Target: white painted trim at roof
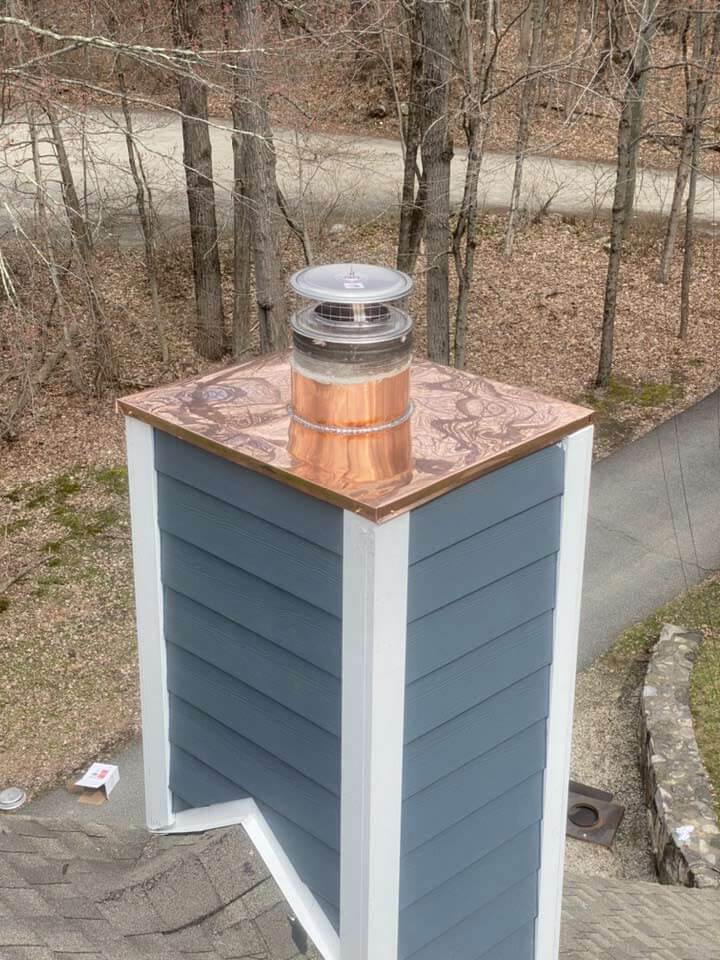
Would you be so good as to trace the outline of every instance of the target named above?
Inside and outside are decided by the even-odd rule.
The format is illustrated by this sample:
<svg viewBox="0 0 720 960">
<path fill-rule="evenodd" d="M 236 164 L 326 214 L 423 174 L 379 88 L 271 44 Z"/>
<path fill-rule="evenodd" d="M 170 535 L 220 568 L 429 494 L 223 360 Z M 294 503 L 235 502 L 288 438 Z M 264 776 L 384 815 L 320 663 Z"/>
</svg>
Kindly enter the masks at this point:
<svg viewBox="0 0 720 960">
<path fill-rule="evenodd" d="M 324 960 L 340 960 L 339 938 L 335 930 L 310 890 L 303 882 L 282 848 L 254 800 L 242 799 L 188 810 L 177 813 L 173 824 L 159 832 L 166 833 L 191 833 L 235 825 L 242 825 L 301 925 L 315 945 Z"/>
<path fill-rule="evenodd" d="M 566 826 L 577 652 L 592 452 L 593 428 L 589 425 L 564 439 L 564 489 L 562 501 L 560 543 L 557 564 L 556 602 L 554 616 L 553 655 L 551 670 L 549 715 L 547 723 L 547 747 L 541 837 L 538 916 L 535 939 L 535 960 L 558 960 Z"/>
<path fill-rule="evenodd" d="M 172 801 L 169 785 L 170 746 L 166 656 L 163 621 L 163 601 L 160 560 L 160 540 L 153 428 L 131 417 L 125 417 L 126 437 L 138 649 L 142 722 L 146 820 L 149 829 L 155 830 L 165 828 L 173 822 Z"/>
<path fill-rule="evenodd" d="M 340 942 L 343 960 L 397 960 L 398 939 L 400 850 L 409 530 L 408 512 L 380 525 L 345 510 L 343 554 L 342 697 Z"/>
</svg>

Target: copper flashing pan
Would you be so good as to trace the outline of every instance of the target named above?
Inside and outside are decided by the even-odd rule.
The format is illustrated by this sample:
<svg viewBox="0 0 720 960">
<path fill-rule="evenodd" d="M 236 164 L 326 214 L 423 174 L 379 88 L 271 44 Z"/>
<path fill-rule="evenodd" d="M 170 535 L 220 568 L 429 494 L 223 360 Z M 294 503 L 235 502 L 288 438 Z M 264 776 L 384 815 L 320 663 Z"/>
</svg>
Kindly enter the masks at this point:
<svg viewBox="0 0 720 960">
<path fill-rule="evenodd" d="M 592 422 L 592 410 L 544 396 L 526 388 L 503 384 L 466 372 L 423 361 L 414 361 L 410 370 L 410 397 L 413 409 L 407 428 L 410 445 L 410 470 L 382 480 L 355 479 L 334 456 L 313 464 L 311 452 L 298 458 L 291 448 L 293 424 L 290 414 L 290 365 L 288 353 L 278 353 L 178 383 L 162 386 L 118 400 L 118 410 L 210 452 L 338 506 L 363 515 L 378 522 L 426 502 L 496 468 L 549 445 Z M 348 463 L 357 464 L 353 444 L 348 444 Z M 381 462 L 385 454 L 376 453 Z"/>
</svg>

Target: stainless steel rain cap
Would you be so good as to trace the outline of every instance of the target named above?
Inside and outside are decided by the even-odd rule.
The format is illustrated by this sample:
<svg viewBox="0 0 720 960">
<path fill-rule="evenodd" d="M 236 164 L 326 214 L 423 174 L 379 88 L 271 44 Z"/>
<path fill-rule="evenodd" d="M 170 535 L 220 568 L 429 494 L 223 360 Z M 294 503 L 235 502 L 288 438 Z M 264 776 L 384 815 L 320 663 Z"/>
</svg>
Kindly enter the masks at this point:
<svg viewBox="0 0 720 960">
<path fill-rule="evenodd" d="M 293 274 L 290 280 L 291 287 L 300 295 L 310 300 L 357 304 L 378 303 L 394 301 L 405 297 L 412 288 L 412 280 L 408 275 L 400 271 L 376 265 L 343 263 L 307 267 Z"/>
<path fill-rule="evenodd" d="M 290 282 L 292 287 L 307 302 L 290 317 L 294 349 L 293 364 L 297 370 L 301 365 L 305 373 L 325 378 L 351 375 L 348 366 L 354 367 L 353 375 L 384 375 L 397 369 L 399 363 L 410 364 L 412 319 L 398 303 L 413 288 L 411 279 L 400 271 L 373 265 L 340 263 L 306 268 L 293 275 Z"/>
<path fill-rule="evenodd" d="M 20 808 L 26 801 L 26 795 L 25 791 L 18 787 L 10 787 L 0 791 L 0 811 L 9 811 Z"/>
</svg>

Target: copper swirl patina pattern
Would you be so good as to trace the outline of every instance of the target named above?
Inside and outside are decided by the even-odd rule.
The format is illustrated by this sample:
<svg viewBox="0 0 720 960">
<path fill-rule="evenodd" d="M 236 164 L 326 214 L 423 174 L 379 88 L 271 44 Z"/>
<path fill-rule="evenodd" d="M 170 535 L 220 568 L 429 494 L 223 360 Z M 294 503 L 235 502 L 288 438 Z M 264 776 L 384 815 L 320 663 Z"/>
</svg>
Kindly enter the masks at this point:
<svg viewBox="0 0 720 960">
<path fill-rule="evenodd" d="M 200 447 L 325 500 L 378 521 L 411 508 L 498 467 L 548 445 L 592 422 L 592 410 L 563 401 L 552 399 L 522 387 L 501 384 L 475 375 L 425 361 L 414 361 L 410 373 L 410 395 L 415 409 L 405 425 L 373 435 L 388 438 L 405 427 L 408 435 L 401 445 L 409 465 L 406 470 L 396 461 L 397 451 L 375 451 L 381 470 L 368 469 L 363 480 L 352 474 L 358 463 L 356 437 L 338 437 L 339 447 L 334 451 L 318 447 L 307 438 L 299 456 L 292 435 L 292 420 L 289 414 L 291 369 L 287 352 L 261 358 L 179 384 L 157 388 L 118 401 L 119 410 Z M 380 480 L 378 474 L 391 468 L 397 472 Z M 315 438 L 328 436 L 307 429 Z"/>
<path fill-rule="evenodd" d="M 410 382 L 410 366 L 399 372 L 358 382 L 325 382 L 314 379 L 294 368 L 291 371 L 291 407 L 298 416 L 309 423 L 335 427 L 358 427 L 379 426 L 397 421 L 405 415 L 409 406 Z"/>
</svg>

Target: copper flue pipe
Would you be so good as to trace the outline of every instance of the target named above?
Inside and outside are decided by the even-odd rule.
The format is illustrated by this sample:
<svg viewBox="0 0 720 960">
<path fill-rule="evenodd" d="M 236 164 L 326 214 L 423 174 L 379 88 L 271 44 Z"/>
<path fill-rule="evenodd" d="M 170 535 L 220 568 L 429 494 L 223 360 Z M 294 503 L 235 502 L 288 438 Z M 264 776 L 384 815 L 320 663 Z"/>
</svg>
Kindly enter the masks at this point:
<svg viewBox="0 0 720 960">
<path fill-rule="evenodd" d="M 339 428 L 353 428 L 374 427 L 395 422 L 407 413 L 409 401 L 409 366 L 397 373 L 358 382 L 343 382 L 341 378 L 336 382 L 321 381 L 310 378 L 294 368 L 291 381 L 293 413 L 311 424 Z"/>
<path fill-rule="evenodd" d="M 322 432 L 291 420 L 289 438 L 289 451 L 297 458 L 312 467 L 312 474 L 317 479 L 331 479 L 336 483 L 380 483 L 387 481 L 401 482 L 411 475 L 411 422 L 407 420 L 399 425 L 371 433 L 358 434 L 349 436 L 336 433 Z"/>
</svg>

